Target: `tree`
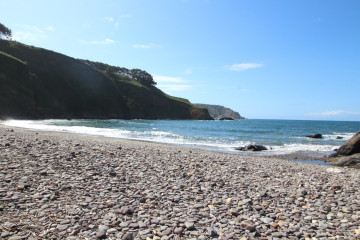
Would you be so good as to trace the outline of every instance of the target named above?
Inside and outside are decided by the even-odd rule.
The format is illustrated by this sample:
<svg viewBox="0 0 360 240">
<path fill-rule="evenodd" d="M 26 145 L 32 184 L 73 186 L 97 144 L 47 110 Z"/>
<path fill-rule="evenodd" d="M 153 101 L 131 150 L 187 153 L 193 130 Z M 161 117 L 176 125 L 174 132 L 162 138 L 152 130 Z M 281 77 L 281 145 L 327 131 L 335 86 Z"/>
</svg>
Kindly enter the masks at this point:
<svg viewBox="0 0 360 240">
<path fill-rule="evenodd" d="M 4 38 L 3 37 L 10 39 L 12 36 L 12 31 L 6 27 L 6 26 L 0 23 L 0 38 Z"/>
<path fill-rule="evenodd" d="M 153 78 L 150 74 L 145 71 L 138 69 L 132 69 L 131 72 L 131 78 L 137 81 L 146 86 L 155 85 L 156 85 L 156 83 L 153 79 Z"/>
</svg>

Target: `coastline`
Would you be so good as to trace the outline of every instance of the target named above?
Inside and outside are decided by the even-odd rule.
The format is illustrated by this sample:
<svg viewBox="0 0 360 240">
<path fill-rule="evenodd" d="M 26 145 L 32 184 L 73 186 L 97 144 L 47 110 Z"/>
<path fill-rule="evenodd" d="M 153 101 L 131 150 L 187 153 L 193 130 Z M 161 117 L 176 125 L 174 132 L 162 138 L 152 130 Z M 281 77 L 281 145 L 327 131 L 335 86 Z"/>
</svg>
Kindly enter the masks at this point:
<svg viewBox="0 0 360 240">
<path fill-rule="evenodd" d="M 57 132 L 31 130 L 0 125 L 0 213 L 1 238 L 8 239 L 24 236 L 29 239 L 46 238 L 81 239 L 92 239 L 108 237 L 114 239 L 150 239 L 204 239 L 213 238 L 224 239 L 279 238 L 294 239 L 310 237 L 333 239 L 341 238 L 352 239 L 359 237 L 360 231 L 360 186 L 358 170 L 300 163 L 273 157 L 259 157 L 208 151 L 195 148 L 150 142 Z"/>
<path fill-rule="evenodd" d="M 314 132 L 313 128 L 318 128 L 319 126 L 309 127 L 305 125 L 299 128 L 297 121 L 288 122 L 288 128 L 276 135 L 267 129 L 278 128 L 280 123 L 276 121 L 258 120 L 243 125 L 236 121 L 223 122 L 219 124 L 203 123 L 209 121 L 159 121 L 137 120 L 128 121 L 111 119 L 109 120 L 95 120 L 91 121 L 84 119 L 70 121 L 62 120 L 50 119 L 42 121 L 5 121 L 0 123 L 10 127 L 17 127 L 31 129 L 35 129 L 38 131 L 52 131 L 115 138 L 163 144 L 169 144 L 177 146 L 202 149 L 208 151 L 219 152 L 251 156 L 280 158 L 293 161 L 302 161 L 317 164 L 327 164 L 321 160 L 325 157 L 335 153 L 333 149 L 341 145 L 345 139 L 350 138 L 353 134 L 348 134 L 344 128 L 337 126 L 336 127 L 340 132 L 329 131 L 335 126 L 323 124 L 321 131 L 325 133 L 323 139 L 319 141 L 310 139 L 304 136 L 309 132 Z M 250 144 L 261 144 L 269 149 L 266 151 L 238 151 L 236 148 Z M 298 128 L 302 130 L 296 134 L 286 134 L 293 128 Z M 249 129 L 257 129 L 256 131 L 249 134 Z M 343 140 L 338 140 L 339 134 Z M 180 125 L 180 129 L 173 130 Z"/>
</svg>

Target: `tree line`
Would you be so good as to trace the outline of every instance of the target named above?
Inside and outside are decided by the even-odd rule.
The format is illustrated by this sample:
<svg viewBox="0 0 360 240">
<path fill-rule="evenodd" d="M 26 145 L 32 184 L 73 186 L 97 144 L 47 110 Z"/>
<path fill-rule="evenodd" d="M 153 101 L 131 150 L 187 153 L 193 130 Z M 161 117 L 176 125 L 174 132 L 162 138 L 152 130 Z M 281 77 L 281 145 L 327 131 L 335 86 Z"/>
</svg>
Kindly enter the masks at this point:
<svg viewBox="0 0 360 240">
<path fill-rule="evenodd" d="M 1 22 L 0 24 L 0 38 L 4 38 L 11 39 L 12 35 L 12 31 L 4 25 Z"/>
<path fill-rule="evenodd" d="M 85 63 L 99 70 L 104 72 L 109 75 L 118 74 L 137 81 L 142 84 L 146 86 L 154 86 L 157 84 L 156 83 L 153 79 L 152 75 L 145 71 L 140 69 L 129 69 L 122 67 L 113 66 L 106 64 L 98 62 L 94 62 L 87 60 L 81 60 Z"/>
</svg>

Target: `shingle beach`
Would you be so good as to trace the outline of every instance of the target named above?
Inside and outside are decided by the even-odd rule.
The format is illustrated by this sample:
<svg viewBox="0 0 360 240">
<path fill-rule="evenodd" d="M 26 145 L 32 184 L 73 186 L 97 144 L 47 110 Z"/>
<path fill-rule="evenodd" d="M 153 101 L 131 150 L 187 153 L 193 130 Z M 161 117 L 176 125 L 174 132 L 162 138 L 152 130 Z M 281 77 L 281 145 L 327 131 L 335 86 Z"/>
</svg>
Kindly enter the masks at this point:
<svg viewBox="0 0 360 240">
<path fill-rule="evenodd" d="M 177 146 L 99 137 L 11 128 L 0 124 L 0 239 L 191 239 L 355 239 L 360 237 L 360 170 L 301 163 L 267 157 L 254 157 L 214 152 Z"/>
</svg>

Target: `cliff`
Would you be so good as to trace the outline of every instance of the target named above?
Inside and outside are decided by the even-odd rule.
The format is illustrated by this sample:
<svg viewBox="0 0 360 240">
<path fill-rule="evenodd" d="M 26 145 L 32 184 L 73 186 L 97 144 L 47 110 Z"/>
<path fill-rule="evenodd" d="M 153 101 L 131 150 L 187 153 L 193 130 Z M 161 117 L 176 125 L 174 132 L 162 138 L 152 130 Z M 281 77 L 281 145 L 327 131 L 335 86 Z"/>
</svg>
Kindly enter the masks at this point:
<svg viewBox="0 0 360 240">
<path fill-rule="evenodd" d="M 240 119 L 246 119 L 237 112 L 232 110 L 232 109 L 224 107 L 224 106 L 217 105 L 199 104 L 194 104 L 195 106 L 204 108 L 208 110 L 211 117 L 215 119 L 225 118 Z"/>
<path fill-rule="evenodd" d="M 129 70 L 125 68 L 114 67 L 106 64 L 76 59 L 51 51 L 26 45 L 12 41 L 0 40 L 0 118 L 38 119 L 53 118 L 83 118 L 106 119 L 110 118 L 119 119 L 212 119 L 206 110 L 192 105 L 188 100 L 169 96 L 156 87 L 150 74 L 138 69 Z M 150 84 L 142 80 L 150 78 Z"/>
</svg>

